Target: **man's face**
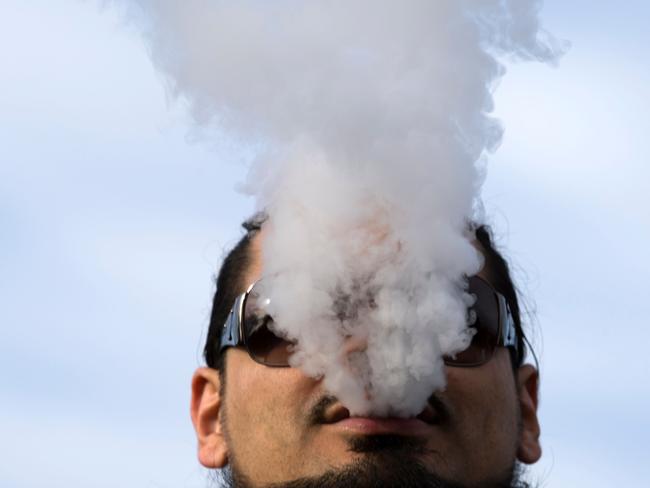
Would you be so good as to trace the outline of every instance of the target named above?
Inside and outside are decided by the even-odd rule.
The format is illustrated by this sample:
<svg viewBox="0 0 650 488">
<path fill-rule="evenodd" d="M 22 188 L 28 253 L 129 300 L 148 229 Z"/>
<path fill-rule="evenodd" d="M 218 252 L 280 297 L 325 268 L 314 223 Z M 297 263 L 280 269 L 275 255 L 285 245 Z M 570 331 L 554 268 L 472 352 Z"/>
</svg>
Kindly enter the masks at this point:
<svg viewBox="0 0 650 488">
<path fill-rule="evenodd" d="M 272 368 L 254 362 L 242 348 L 229 348 L 226 353 L 225 388 L 220 388 L 218 372 L 203 368 L 194 377 L 192 414 L 199 439 L 199 459 L 208 467 L 222 467 L 229 464 L 235 478 L 255 486 L 319 477 L 357 466 L 356 478 L 363 471 L 399 470 L 410 463 L 419 470 L 456 484 L 451 486 L 502 486 L 510 481 L 517 458 L 524 462 L 535 462 L 540 456 L 536 410 L 537 375 L 529 365 L 514 373 L 507 349 L 499 348 L 492 359 L 480 367 L 469 368 L 447 367 L 447 389 L 433 395 L 422 419 L 376 419 L 350 418 L 346 409 L 323 390 L 322 382 L 306 376 L 296 368 Z M 248 284 L 260 278 L 262 268 L 258 249 L 254 246 L 255 260 L 248 273 Z"/>
</svg>

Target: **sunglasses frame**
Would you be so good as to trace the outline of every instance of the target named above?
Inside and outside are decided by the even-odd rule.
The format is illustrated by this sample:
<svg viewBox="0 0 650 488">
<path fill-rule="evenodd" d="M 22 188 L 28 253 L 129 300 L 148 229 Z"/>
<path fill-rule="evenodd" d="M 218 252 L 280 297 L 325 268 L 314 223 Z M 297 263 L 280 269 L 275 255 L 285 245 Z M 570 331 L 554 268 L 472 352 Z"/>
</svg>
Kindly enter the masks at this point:
<svg viewBox="0 0 650 488">
<path fill-rule="evenodd" d="M 246 300 L 252 289 L 258 281 L 249 285 L 245 292 L 237 296 L 222 330 L 221 338 L 220 353 L 227 347 L 236 347 L 244 344 L 250 357 L 257 362 L 269 366 L 267 364 L 260 361 L 254 356 L 248 347 L 243 331 L 243 313 Z M 286 366 L 270 366 L 271 367 L 288 367 Z"/>
<path fill-rule="evenodd" d="M 516 329 L 510 308 L 504 296 L 493 288 L 490 283 L 478 276 L 473 276 L 472 279 L 479 279 L 489 286 L 497 299 L 498 313 L 498 321 L 497 342 L 494 349 L 490 352 L 489 356 L 480 361 L 469 363 L 457 363 L 450 359 L 444 358 L 445 365 L 452 367 L 477 367 L 483 365 L 491 359 L 496 348 L 500 346 L 513 348 L 518 355 L 518 345 Z M 257 281 L 249 285 L 245 292 L 237 296 L 228 317 L 223 326 L 221 336 L 220 352 L 229 347 L 245 346 L 248 355 L 258 363 L 270 367 L 289 367 L 289 365 L 272 365 L 259 360 L 250 350 L 246 341 L 243 329 L 243 314 L 246 300 Z"/>
</svg>

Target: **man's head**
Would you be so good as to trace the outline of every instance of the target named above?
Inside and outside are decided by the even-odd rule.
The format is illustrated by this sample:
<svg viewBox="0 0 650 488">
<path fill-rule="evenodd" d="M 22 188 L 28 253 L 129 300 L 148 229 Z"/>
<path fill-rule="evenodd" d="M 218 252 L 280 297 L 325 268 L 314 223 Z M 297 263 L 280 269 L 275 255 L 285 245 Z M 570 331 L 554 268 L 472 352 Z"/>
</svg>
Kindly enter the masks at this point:
<svg viewBox="0 0 650 488">
<path fill-rule="evenodd" d="M 200 463 L 209 468 L 229 467 L 235 484 L 246 486 L 284 485 L 295 486 L 447 486 L 512 486 L 517 462 L 532 463 L 540 457 L 539 430 L 537 419 L 537 371 L 531 366 L 522 364 L 525 348 L 516 294 L 505 262 L 493 246 L 487 228 L 476 229 L 476 245 L 485 257 L 485 265 L 480 275 L 508 300 L 518 334 L 518 355 L 512 349 L 498 348 L 491 360 L 477 368 L 446 367 L 447 389 L 431 396 L 428 407 L 417 419 L 384 419 L 350 418 L 347 410 L 323 389 L 321 381 L 308 377 L 296 368 L 272 368 L 255 362 L 242 347 L 228 348 L 221 355 L 219 345 L 221 331 L 236 298 L 261 276 L 264 265 L 261 256 L 261 220 L 246 223 L 247 234 L 226 258 L 219 274 L 205 352 L 207 367 L 198 370 L 193 379 L 191 413 L 198 437 Z"/>
</svg>

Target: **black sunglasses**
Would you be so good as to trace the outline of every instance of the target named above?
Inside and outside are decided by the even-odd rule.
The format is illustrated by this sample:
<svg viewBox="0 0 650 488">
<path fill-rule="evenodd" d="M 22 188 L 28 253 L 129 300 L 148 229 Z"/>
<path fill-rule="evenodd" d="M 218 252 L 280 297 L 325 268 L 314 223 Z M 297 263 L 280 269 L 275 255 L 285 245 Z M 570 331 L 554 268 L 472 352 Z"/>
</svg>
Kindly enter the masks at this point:
<svg viewBox="0 0 650 488">
<path fill-rule="evenodd" d="M 289 358 L 293 351 L 293 343 L 277 335 L 269 327 L 274 321 L 265 310 L 271 300 L 262 294 L 256 282 L 237 298 L 223 327 L 221 338 L 220 352 L 229 347 L 244 346 L 253 360 L 264 365 L 274 367 L 289 367 Z M 445 356 L 444 361 L 448 366 L 467 367 L 479 366 L 490 360 L 498 346 L 513 348 L 516 354 L 518 350 L 515 324 L 505 297 L 494 289 L 488 282 L 477 276 L 472 276 L 469 280 L 468 292 L 475 297 L 475 302 L 469 310 L 474 334 L 469 347 L 453 356 Z"/>
</svg>

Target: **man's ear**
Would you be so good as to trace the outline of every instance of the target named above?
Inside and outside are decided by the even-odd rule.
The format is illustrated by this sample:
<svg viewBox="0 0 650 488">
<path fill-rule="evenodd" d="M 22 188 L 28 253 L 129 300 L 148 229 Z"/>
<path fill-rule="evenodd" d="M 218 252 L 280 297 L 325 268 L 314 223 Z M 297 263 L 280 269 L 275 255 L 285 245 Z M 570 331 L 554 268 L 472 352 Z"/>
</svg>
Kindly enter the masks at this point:
<svg viewBox="0 0 650 488">
<path fill-rule="evenodd" d="M 220 396 L 220 380 L 218 371 L 211 368 L 198 368 L 194 374 L 192 380 L 191 416 L 198 440 L 198 454 L 199 462 L 207 468 L 223 468 L 228 462 L 228 455 L 226 442 L 221 424 L 222 406 L 222 400 Z"/>
<path fill-rule="evenodd" d="M 537 415 L 539 378 L 537 370 L 532 366 L 527 364 L 520 367 L 517 374 L 518 389 L 518 393 L 521 417 L 521 427 L 518 451 L 517 456 L 520 461 L 527 464 L 535 463 L 541 456 L 541 446 L 539 441 L 540 433 L 540 427 Z"/>
</svg>

